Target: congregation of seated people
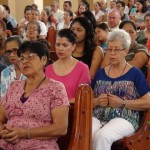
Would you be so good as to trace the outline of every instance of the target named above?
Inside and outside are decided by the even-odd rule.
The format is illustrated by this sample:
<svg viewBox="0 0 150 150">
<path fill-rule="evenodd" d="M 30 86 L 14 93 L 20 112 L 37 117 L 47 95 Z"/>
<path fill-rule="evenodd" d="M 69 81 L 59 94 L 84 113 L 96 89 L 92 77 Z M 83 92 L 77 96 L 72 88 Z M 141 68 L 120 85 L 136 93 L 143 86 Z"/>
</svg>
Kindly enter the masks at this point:
<svg viewBox="0 0 150 150">
<path fill-rule="evenodd" d="M 53 0 L 48 6 L 44 6 L 40 13 L 38 5 L 34 4 L 24 6 L 22 19 L 17 22 L 17 19 L 11 15 L 12 10 L 6 5 L 0 5 L 0 103 L 0 149 L 5 150 L 35 149 L 48 150 L 60 150 L 56 140 L 67 133 L 69 107 L 71 103 L 75 103 L 75 97 L 78 87 L 82 84 L 86 84 L 90 85 L 93 92 L 93 109 L 92 126 L 91 130 L 92 134 L 92 142 L 93 150 L 111 150 L 111 146 L 114 142 L 132 134 L 139 128 L 139 113 L 150 108 L 150 10 L 150 0 L 129 0 L 126 2 L 119 0 L 112 0 L 109 2 L 102 0 L 94 1 L 92 6 L 85 0 L 81 0 L 75 11 L 73 11 L 73 6 L 71 1 L 65 0 L 61 9 L 57 0 Z M 135 116 L 132 119 L 131 115 Z"/>
</svg>

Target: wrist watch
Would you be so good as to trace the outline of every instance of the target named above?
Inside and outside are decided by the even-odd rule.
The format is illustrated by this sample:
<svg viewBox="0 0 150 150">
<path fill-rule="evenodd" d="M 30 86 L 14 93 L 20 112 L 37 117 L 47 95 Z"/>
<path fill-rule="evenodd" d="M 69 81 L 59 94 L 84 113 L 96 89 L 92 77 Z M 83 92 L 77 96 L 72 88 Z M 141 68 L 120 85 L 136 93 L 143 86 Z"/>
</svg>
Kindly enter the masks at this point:
<svg viewBox="0 0 150 150">
<path fill-rule="evenodd" d="M 123 99 L 121 100 L 123 100 L 122 105 L 122 106 L 120 107 L 125 108 L 126 101 Z"/>
</svg>

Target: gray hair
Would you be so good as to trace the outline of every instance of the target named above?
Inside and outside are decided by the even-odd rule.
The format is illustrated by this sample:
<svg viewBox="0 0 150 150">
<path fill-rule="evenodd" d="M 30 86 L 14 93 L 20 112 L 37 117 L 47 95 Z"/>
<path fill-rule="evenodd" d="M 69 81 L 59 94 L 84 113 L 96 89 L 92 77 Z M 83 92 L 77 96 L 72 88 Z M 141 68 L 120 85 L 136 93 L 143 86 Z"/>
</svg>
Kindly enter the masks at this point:
<svg viewBox="0 0 150 150">
<path fill-rule="evenodd" d="M 128 49 L 130 47 L 131 43 L 131 39 L 129 35 L 125 30 L 121 29 L 116 29 L 114 30 L 108 34 L 107 41 L 107 45 L 109 42 L 116 41 L 120 41 L 122 44 L 124 49 Z"/>
</svg>

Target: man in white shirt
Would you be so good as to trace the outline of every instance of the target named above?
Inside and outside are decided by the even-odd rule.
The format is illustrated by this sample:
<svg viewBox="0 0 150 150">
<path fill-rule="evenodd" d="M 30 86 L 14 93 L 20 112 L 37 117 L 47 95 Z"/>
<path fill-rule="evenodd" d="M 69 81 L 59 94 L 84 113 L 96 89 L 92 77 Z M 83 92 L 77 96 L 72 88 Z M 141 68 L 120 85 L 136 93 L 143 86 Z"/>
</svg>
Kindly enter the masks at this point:
<svg viewBox="0 0 150 150">
<path fill-rule="evenodd" d="M 46 25 L 38 19 L 40 19 L 40 14 L 39 10 L 32 10 L 32 20 L 37 21 L 39 23 L 41 30 L 39 37 L 40 38 L 44 38 L 45 39 L 47 35 L 47 32 Z"/>
<path fill-rule="evenodd" d="M 107 23 L 110 30 L 111 31 L 115 29 L 119 28 L 119 26 L 121 22 L 121 17 L 119 11 L 116 9 L 112 9 L 108 14 Z"/>
<path fill-rule="evenodd" d="M 17 23 L 16 19 L 12 16 L 11 17 L 10 10 L 9 6 L 5 5 L 3 5 L 4 9 L 4 16 L 9 22 L 10 20 L 10 22 L 14 28 L 17 27 Z"/>
<path fill-rule="evenodd" d="M 63 21 L 63 17 L 64 13 L 63 11 L 59 9 L 58 4 L 59 3 L 55 0 L 51 3 L 52 14 L 53 16 L 57 21 L 57 23 L 59 23 Z"/>
<path fill-rule="evenodd" d="M 72 10 L 72 5 L 71 1 L 67 0 L 65 0 L 63 4 L 63 7 L 64 11 L 72 11 L 71 8 Z M 76 16 L 73 12 L 73 18 L 77 17 Z"/>
</svg>

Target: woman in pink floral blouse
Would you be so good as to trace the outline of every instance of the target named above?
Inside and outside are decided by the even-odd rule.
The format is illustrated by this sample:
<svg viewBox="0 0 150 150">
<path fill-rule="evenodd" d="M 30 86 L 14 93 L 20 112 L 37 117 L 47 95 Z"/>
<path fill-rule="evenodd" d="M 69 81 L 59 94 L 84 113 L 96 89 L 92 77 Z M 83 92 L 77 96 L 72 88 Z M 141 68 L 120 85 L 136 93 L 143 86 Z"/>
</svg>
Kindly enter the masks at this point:
<svg viewBox="0 0 150 150">
<path fill-rule="evenodd" d="M 23 74 L 28 78 L 25 80 L 15 81 L 11 83 L 6 94 L 1 101 L 0 106 L 0 147 L 6 150 L 29 150 L 33 149 L 46 150 L 60 150 L 56 142 L 57 138 L 62 135 L 66 134 L 67 130 L 68 120 L 68 108 L 69 104 L 66 92 L 64 86 L 60 83 L 51 79 L 46 78 L 44 72 L 44 68 L 47 62 L 48 58 L 48 52 L 46 48 L 42 43 L 35 41 L 31 42 L 25 42 L 21 47 L 18 52 L 19 60 L 19 65 Z"/>
</svg>

